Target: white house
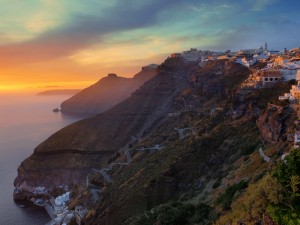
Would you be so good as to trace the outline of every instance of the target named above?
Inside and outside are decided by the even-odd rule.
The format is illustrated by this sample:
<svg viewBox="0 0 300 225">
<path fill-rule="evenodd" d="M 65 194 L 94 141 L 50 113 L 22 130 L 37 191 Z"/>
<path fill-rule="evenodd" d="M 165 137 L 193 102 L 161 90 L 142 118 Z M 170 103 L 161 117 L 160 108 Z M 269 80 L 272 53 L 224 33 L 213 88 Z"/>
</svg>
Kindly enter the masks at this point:
<svg viewBox="0 0 300 225">
<path fill-rule="evenodd" d="M 300 82 L 299 80 L 297 85 L 292 85 L 292 88 L 290 89 L 290 93 L 285 93 L 284 96 L 279 96 L 279 100 L 288 100 L 292 101 L 296 100 L 300 100 Z"/>
<path fill-rule="evenodd" d="M 254 59 L 259 60 L 265 60 L 269 58 L 270 54 L 266 52 L 259 54 L 255 54 L 253 57 Z"/>
<path fill-rule="evenodd" d="M 279 100 L 288 100 L 292 97 L 291 93 L 285 93 L 284 96 L 279 96 Z"/>
<path fill-rule="evenodd" d="M 298 99 L 299 101 L 300 97 L 300 83 L 299 80 L 297 85 L 292 85 L 292 89 L 290 91 L 291 94 L 294 99 Z"/>
<path fill-rule="evenodd" d="M 277 82 L 281 79 L 281 75 L 279 70 L 262 70 L 258 72 L 258 76 L 260 76 L 262 80 L 264 86 L 266 86 Z"/>
<path fill-rule="evenodd" d="M 243 65 L 247 67 L 251 67 L 250 66 L 255 64 L 257 60 L 253 58 L 254 59 L 249 59 L 246 57 L 237 57 L 235 61 L 235 62 Z"/>
<path fill-rule="evenodd" d="M 295 133 L 294 140 L 294 148 L 299 148 L 300 137 L 300 133 L 296 131 Z"/>
<path fill-rule="evenodd" d="M 62 214 L 65 208 L 67 203 L 70 199 L 70 192 L 66 192 L 66 193 L 62 195 L 55 198 L 54 201 L 51 202 L 54 209 L 56 215 L 61 214 Z"/>
</svg>

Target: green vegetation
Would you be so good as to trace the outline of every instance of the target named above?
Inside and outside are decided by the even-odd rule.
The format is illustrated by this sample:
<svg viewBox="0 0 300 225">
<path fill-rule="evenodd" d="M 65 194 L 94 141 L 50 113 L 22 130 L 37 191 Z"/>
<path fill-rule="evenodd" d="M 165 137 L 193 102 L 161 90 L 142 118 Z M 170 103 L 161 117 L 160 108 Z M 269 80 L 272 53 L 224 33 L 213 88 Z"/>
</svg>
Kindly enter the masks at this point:
<svg viewBox="0 0 300 225">
<path fill-rule="evenodd" d="M 300 204 L 299 206 L 300 200 L 300 154 L 299 150 L 295 150 L 287 157 L 285 161 L 281 162 L 278 166 L 273 175 L 277 180 L 282 190 L 282 194 L 283 196 L 282 201 L 277 204 L 272 204 L 268 206 L 267 211 L 274 221 L 279 224 L 284 224 L 293 225 L 300 224 Z"/>
<path fill-rule="evenodd" d="M 259 133 L 256 127 L 254 127 L 253 123 L 249 122 L 245 124 L 244 124 L 239 133 L 236 137 L 235 145 L 239 147 L 241 155 L 245 155 L 243 156 L 249 155 L 255 151 L 253 150 L 256 150 L 258 146 L 262 144 L 260 139 L 259 138 Z"/>
<path fill-rule="evenodd" d="M 272 174 L 265 175 L 261 180 L 254 184 L 250 184 L 249 186 L 242 196 L 236 200 L 231 205 L 231 211 L 220 217 L 216 223 L 218 225 L 230 223 L 234 224 L 242 220 L 246 223 L 252 223 L 260 219 L 264 213 L 267 213 L 275 223 L 283 225 L 296 225 L 300 224 L 300 150 L 295 150 L 283 161 L 281 161 Z M 226 196 L 231 197 L 233 191 L 228 190 Z M 222 199 L 226 199 L 224 196 Z"/>
<path fill-rule="evenodd" d="M 214 215 L 212 208 L 206 204 L 202 203 L 196 205 L 179 202 L 175 202 L 167 203 L 154 208 L 150 211 L 148 211 L 141 215 L 128 219 L 124 224 L 131 225 L 154 225 L 158 224 L 163 225 L 190 225 L 188 224 L 198 225 L 211 224 L 211 220 L 213 219 Z"/>
<path fill-rule="evenodd" d="M 223 194 L 217 199 L 217 203 L 222 205 L 223 209 L 228 210 L 230 209 L 231 204 L 234 199 L 235 194 L 239 191 L 245 189 L 247 186 L 248 185 L 246 181 L 240 181 L 240 182 L 231 186 L 227 188 Z"/>
<path fill-rule="evenodd" d="M 244 193 L 237 199 L 233 202 L 231 206 L 231 210 L 222 216 L 216 221 L 216 225 L 233 224 L 237 224 L 238 221 L 242 221 L 248 224 L 252 224 L 258 219 L 262 218 L 262 216 L 269 203 L 274 202 L 272 203 L 276 204 L 282 200 L 282 196 L 280 195 L 280 191 L 278 188 L 278 182 L 272 176 L 268 174 L 261 180 L 255 184 L 250 184 Z"/>
</svg>

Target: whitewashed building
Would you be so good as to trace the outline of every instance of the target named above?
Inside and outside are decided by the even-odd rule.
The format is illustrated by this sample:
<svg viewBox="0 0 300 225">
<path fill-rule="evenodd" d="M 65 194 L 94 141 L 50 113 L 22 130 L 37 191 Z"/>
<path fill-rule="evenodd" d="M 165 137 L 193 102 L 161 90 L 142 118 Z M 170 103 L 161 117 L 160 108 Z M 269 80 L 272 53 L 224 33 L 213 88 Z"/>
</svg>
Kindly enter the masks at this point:
<svg viewBox="0 0 300 225">
<path fill-rule="evenodd" d="M 279 96 L 279 100 L 288 100 L 292 97 L 291 93 L 285 93 L 284 96 Z"/>
<path fill-rule="evenodd" d="M 235 63 L 238 63 L 243 65 L 247 67 L 249 67 L 255 64 L 257 60 L 253 58 L 254 59 L 249 59 L 246 57 L 237 57 L 235 61 Z"/>
<path fill-rule="evenodd" d="M 55 198 L 54 201 L 51 202 L 56 215 L 62 214 L 66 208 L 67 203 L 70 199 L 70 192 L 66 192 L 66 193 Z"/>
<path fill-rule="evenodd" d="M 267 52 L 264 52 L 260 54 L 255 54 L 253 57 L 256 61 L 261 60 L 265 60 L 269 58 L 270 56 L 271 55 Z"/>
<path fill-rule="evenodd" d="M 297 85 L 292 85 L 292 89 L 290 90 L 290 94 L 291 94 L 293 98 L 299 100 L 300 98 L 300 83 L 299 80 Z"/>
<path fill-rule="evenodd" d="M 290 89 L 290 93 L 285 93 L 284 96 L 279 96 L 279 100 L 288 100 L 292 101 L 297 100 L 299 101 L 300 99 L 300 82 L 299 80 L 297 85 L 292 85 L 292 88 Z"/>
<path fill-rule="evenodd" d="M 262 80 L 264 86 L 268 86 L 269 85 L 277 82 L 281 79 L 281 75 L 279 70 L 261 70 L 263 71 L 259 71 L 259 73 L 258 73 Z"/>
</svg>

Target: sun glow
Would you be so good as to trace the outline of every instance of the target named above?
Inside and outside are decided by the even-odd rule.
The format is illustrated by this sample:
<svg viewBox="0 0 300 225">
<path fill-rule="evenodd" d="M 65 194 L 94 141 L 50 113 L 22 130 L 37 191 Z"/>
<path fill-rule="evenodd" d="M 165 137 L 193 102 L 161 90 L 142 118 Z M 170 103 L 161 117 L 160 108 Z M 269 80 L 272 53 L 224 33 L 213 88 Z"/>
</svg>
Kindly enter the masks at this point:
<svg viewBox="0 0 300 225">
<path fill-rule="evenodd" d="M 16 93 L 31 92 L 35 93 L 46 90 L 63 89 L 81 89 L 86 88 L 86 87 L 91 85 L 96 82 L 94 79 L 93 81 L 89 81 L 71 82 L 58 82 L 38 83 L 31 83 L 11 84 L 0 85 L 0 93 Z"/>
</svg>

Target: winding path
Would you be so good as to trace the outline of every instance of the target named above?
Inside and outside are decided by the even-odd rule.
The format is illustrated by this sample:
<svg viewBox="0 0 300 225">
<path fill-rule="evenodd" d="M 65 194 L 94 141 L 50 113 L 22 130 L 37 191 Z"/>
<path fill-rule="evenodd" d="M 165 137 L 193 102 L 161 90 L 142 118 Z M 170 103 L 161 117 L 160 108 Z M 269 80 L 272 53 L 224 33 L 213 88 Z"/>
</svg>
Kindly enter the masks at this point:
<svg viewBox="0 0 300 225">
<path fill-rule="evenodd" d="M 170 107 L 171 101 L 186 84 L 182 80 L 184 77 L 183 71 L 179 71 L 181 76 L 180 75 L 180 79 L 176 79 L 174 82 L 175 91 L 165 98 L 163 102 L 159 106 L 159 107 L 150 114 L 139 131 L 136 135 L 131 137 L 131 141 L 124 147 L 119 151 L 123 151 L 126 156 L 126 162 L 119 163 L 115 162 L 109 164 L 106 168 L 98 169 L 92 168 L 92 171 L 101 174 L 104 180 L 108 183 L 114 182 L 107 172 L 111 170 L 116 165 L 129 165 L 132 161 L 132 157 L 130 152 L 133 149 L 129 149 L 129 144 L 133 143 L 137 140 L 143 137 L 144 133 L 152 126 L 153 126 L 154 122 L 163 117 L 167 114 Z M 157 151 L 162 149 L 161 145 L 157 145 L 150 148 L 146 148 L 136 149 L 136 151 L 143 151 L 152 150 Z M 178 129 L 179 136 L 180 140 L 184 139 L 185 135 L 184 136 L 184 131 L 188 130 L 192 130 L 194 133 L 194 128 L 186 128 L 182 129 Z M 99 193 L 101 189 L 91 189 L 90 192 L 92 194 L 94 201 L 99 199 L 97 198 L 94 196 Z M 87 174 L 86 185 L 88 187 L 90 186 L 89 177 Z"/>
<path fill-rule="evenodd" d="M 271 158 L 265 155 L 261 147 L 259 148 L 259 152 L 260 156 L 265 160 L 263 161 L 270 162 L 271 160 Z"/>
</svg>

